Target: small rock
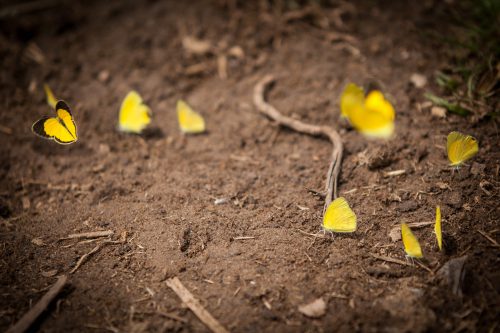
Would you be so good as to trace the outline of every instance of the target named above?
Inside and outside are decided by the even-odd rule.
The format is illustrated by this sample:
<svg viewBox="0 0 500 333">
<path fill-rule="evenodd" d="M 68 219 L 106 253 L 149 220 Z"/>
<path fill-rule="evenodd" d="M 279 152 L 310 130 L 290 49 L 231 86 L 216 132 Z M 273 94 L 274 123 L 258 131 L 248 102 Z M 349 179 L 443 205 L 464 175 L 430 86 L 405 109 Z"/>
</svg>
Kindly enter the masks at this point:
<svg viewBox="0 0 500 333">
<path fill-rule="evenodd" d="M 322 298 L 318 298 L 312 302 L 304 305 L 299 306 L 298 309 L 301 313 L 308 317 L 314 318 L 318 318 L 324 315 L 326 311 L 326 303 Z"/>
<path fill-rule="evenodd" d="M 446 118 L 446 109 L 442 107 L 438 106 L 433 106 L 431 109 L 431 114 L 433 117 L 440 118 Z"/>
<path fill-rule="evenodd" d="M 100 143 L 98 148 L 99 154 L 106 155 L 110 153 L 110 146 L 108 144 L 102 143 Z"/>
<path fill-rule="evenodd" d="M 427 83 L 427 79 L 424 75 L 416 73 L 415 73 L 410 76 L 410 81 L 415 87 L 419 88 L 423 88 Z"/>
<path fill-rule="evenodd" d="M 108 81 L 110 77 L 110 75 L 109 71 L 105 70 L 103 70 L 98 73 L 98 80 L 104 83 Z"/>
<path fill-rule="evenodd" d="M 38 246 L 45 246 L 45 245 L 44 241 L 40 238 L 35 238 L 31 240 L 32 243 Z"/>
</svg>

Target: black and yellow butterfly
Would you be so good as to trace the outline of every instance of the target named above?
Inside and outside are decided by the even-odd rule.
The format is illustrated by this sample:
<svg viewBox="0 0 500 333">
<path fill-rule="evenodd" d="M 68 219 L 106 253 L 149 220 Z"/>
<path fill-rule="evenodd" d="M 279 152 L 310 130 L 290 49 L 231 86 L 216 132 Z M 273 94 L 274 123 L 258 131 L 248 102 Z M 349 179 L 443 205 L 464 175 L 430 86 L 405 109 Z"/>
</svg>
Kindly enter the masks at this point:
<svg viewBox="0 0 500 333">
<path fill-rule="evenodd" d="M 53 140 L 60 144 L 70 144 L 77 141 L 77 131 L 75 123 L 69 107 L 64 101 L 60 100 L 55 104 L 56 117 L 50 117 L 46 116 L 35 122 L 32 127 L 32 131 L 37 135 L 44 138 Z"/>
</svg>

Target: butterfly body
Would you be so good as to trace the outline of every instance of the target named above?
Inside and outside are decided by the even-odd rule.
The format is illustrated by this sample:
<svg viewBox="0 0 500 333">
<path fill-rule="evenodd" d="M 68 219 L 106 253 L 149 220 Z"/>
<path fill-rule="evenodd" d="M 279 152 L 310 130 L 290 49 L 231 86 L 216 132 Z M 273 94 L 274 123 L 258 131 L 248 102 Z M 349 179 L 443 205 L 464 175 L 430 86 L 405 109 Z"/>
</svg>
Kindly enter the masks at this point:
<svg viewBox="0 0 500 333">
<path fill-rule="evenodd" d="M 341 233 L 350 233 L 356 231 L 357 225 L 357 219 L 355 213 L 352 211 L 347 202 L 343 197 L 339 197 L 332 202 L 327 208 L 324 215 L 323 222 L 323 229 L 327 231 Z"/>
<path fill-rule="evenodd" d="M 73 119 L 69 106 L 63 101 L 58 101 L 55 106 L 56 117 L 51 117 L 45 116 L 32 125 L 32 130 L 34 134 L 47 139 L 51 139 L 60 144 L 70 144 L 78 140 L 76 125 Z"/>
</svg>

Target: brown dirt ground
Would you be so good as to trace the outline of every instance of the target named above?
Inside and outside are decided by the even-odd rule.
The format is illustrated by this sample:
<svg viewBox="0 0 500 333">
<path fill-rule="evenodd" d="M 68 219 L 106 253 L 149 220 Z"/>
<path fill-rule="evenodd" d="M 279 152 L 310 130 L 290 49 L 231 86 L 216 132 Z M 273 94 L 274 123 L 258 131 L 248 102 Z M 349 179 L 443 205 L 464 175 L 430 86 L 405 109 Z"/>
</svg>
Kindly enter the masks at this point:
<svg viewBox="0 0 500 333">
<path fill-rule="evenodd" d="M 498 248 L 478 232 L 482 230 L 498 241 L 499 194 L 498 133 L 496 120 L 473 122 L 461 117 L 433 118 L 429 109 L 420 109 L 424 90 L 413 87 L 408 80 L 413 72 L 429 77 L 428 91 L 436 88 L 431 81 L 434 72 L 446 64 L 444 47 L 421 32 L 445 27 L 431 1 L 417 2 L 362 1 L 326 7 L 324 13 L 331 23 L 310 16 L 285 23 L 279 19 L 279 5 L 265 10 L 254 3 L 236 7 L 219 2 L 93 2 L 80 3 L 2 20 L 0 39 L 1 76 L 0 251 L 0 330 L 16 322 L 56 280 L 41 273 L 54 270 L 69 275 L 69 286 L 35 327 L 44 332 L 150 331 L 182 332 L 207 330 L 166 285 L 165 280 L 176 275 L 222 324 L 233 332 L 412 331 L 498 331 L 499 291 Z M 279 128 L 258 113 L 252 103 L 252 87 L 265 73 L 281 76 L 268 100 L 284 113 L 307 122 L 338 126 L 346 146 L 339 189 L 358 215 L 359 227 L 357 233 L 317 239 L 300 232 L 316 233 L 320 227 L 323 201 L 307 189 L 323 190 L 331 148 L 329 142 Z M 344 85 L 351 81 L 361 84 L 376 80 L 398 110 L 396 136 L 388 142 L 368 141 L 339 121 L 338 97 Z M 424 269 L 380 261 L 372 253 L 405 260 L 401 241 L 391 242 L 389 230 L 401 222 L 432 222 L 436 204 L 442 205 L 446 250 L 438 253 L 431 226 L 415 229 L 427 257 L 424 263 L 434 271 L 453 258 L 468 254 L 462 298 Z M 79 142 L 63 147 L 34 136 L 29 127 L 38 118 L 49 113 L 41 86 L 45 81 L 72 106 L 79 131 Z M 137 89 L 154 111 L 154 127 L 143 136 L 123 135 L 115 130 L 119 104 L 129 89 Z M 471 164 L 451 173 L 444 150 L 446 135 L 456 129 L 477 136 L 481 150 Z M 181 38 L 189 34 L 211 41 L 219 54 L 236 45 L 244 50 L 244 59 L 229 58 L 227 79 L 218 78 L 216 55 L 188 55 L 182 47 Z M 116 238 L 127 231 L 127 243 L 105 246 L 73 274 L 68 274 L 80 257 L 97 244 L 57 240 L 73 233 L 113 229 Z M 185 137 L 178 130 L 174 106 L 178 98 L 184 98 L 203 114 L 208 125 L 208 134 Z M 327 313 L 319 319 L 306 318 L 297 307 L 320 297 L 327 301 Z M 329 37 L 338 30 L 354 37 L 354 49 Z M 46 59 L 39 64 L 30 59 L 34 42 Z M 344 8 L 344 27 L 333 19 L 338 8 Z M 385 171 L 406 169 L 403 176 L 384 177 Z M 203 72 L 193 75 L 186 74 L 195 64 L 203 64 Z M 214 205 L 215 198 L 230 198 L 229 203 Z M 162 313 L 175 314 L 183 321 L 166 318 Z M 235 240 L 240 236 L 255 237 L 247 240 Z M 103 80 L 103 71 L 109 72 L 109 79 Z"/>
</svg>

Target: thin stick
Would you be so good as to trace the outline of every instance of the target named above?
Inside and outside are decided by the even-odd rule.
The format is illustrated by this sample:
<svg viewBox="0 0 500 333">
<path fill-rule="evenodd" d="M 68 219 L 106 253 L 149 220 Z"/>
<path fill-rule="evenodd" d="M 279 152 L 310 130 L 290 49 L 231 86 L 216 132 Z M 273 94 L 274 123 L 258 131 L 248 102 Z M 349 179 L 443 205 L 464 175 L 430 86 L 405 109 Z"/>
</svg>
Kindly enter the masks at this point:
<svg viewBox="0 0 500 333">
<path fill-rule="evenodd" d="M 265 95 L 266 89 L 276 80 L 272 75 L 268 75 L 258 82 L 254 88 L 253 100 L 255 105 L 260 112 L 282 125 L 298 132 L 314 136 L 323 136 L 328 138 L 333 145 L 331 161 L 327 174 L 325 206 L 323 212 L 324 213 L 329 204 L 337 197 L 338 176 L 339 176 L 343 152 L 343 145 L 339 133 L 331 127 L 327 126 L 320 126 L 307 124 L 295 119 L 283 115 L 274 107 L 265 101 Z"/>
<path fill-rule="evenodd" d="M 235 240 L 246 240 L 255 239 L 255 237 L 251 236 L 241 236 L 233 238 Z"/>
<path fill-rule="evenodd" d="M 177 277 L 173 277 L 166 281 L 167 286 L 171 288 L 179 297 L 182 301 L 212 332 L 217 333 L 229 333 L 229 331 L 224 328 L 199 302 L 191 293 L 182 283 Z"/>
<path fill-rule="evenodd" d="M 96 245 L 91 251 L 81 256 L 74 268 L 68 273 L 73 274 L 84 262 L 88 257 L 100 250 L 101 246 L 101 244 Z"/>
<path fill-rule="evenodd" d="M 67 281 L 67 276 L 63 275 L 58 278 L 58 280 L 38 302 L 13 326 L 6 333 L 20 333 L 25 332 L 42 313 L 61 291 L 65 285 Z"/>
<path fill-rule="evenodd" d="M 101 231 L 89 232 L 73 234 L 68 235 L 66 238 L 62 238 L 61 240 L 75 239 L 79 239 L 83 238 L 88 239 L 103 237 L 111 236 L 115 233 L 114 232 L 113 230 L 104 230 L 106 231 Z"/>
<path fill-rule="evenodd" d="M 319 234 L 319 233 L 314 234 L 312 233 L 307 232 L 297 228 L 296 230 L 305 235 L 306 235 L 317 238 L 326 238 L 324 239 L 328 238 L 327 236 Z"/>
<path fill-rule="evenodd" d="M 412 266 L 413 268 L 413 265 L 412 265 L 407 262 L 394 258 L 386 256 L 377 255 L 375 254 L 371 254 L 371 256 L 375 258 L 380 260 L 389 262 L 394 263 L 405 266 Z"/>
<path fill-rule="evenodd" d="M 500 247 L 500 244 L 499 244 L 490 236 L 485 232 L 481 230 L 477 230 L 479 233 L 493 244 L 493 246 L 498 247 Z"/>
<path fill-rule="evenodd" d="M 405 169 L 401 169 L 399 170 L 389 171 L 384 173 L 384 177 L 389 177 L 402 175 L 406 173 L 406 171 Z"/>
</svg>

